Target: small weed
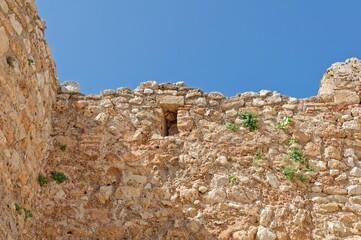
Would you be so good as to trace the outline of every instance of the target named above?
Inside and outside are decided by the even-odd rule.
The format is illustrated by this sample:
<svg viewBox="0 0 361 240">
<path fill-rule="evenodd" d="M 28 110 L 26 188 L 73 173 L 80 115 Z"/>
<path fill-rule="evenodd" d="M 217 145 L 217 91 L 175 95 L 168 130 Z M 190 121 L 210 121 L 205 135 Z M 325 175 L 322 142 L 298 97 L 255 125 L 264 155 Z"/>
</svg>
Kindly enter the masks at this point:
<svg viewBox="0 0 361 240">
<path fill-rule="evenodd" d="M 67 180 L 67 179 L 66 175 L 62 172 L 51 172 L 52 178 L 59 184 Z"/>
<path fill-rule="evenodd" d="M 28 60 L 28 64 L 29 66 L 34 65 L 35 65 L 35 61 L 33 59 L 29 58 L 26 60 Z"/>
<path fill-rule="evenodd" d="M 230 181 L 229 179 L 230 184 L 237 184 L 238 182 L 237 177 L 235 176 L 230 177 Z"/>
<path fill-rule="evenodd" d="M 14 68 L 15 66 L 15 58 L 11 56 L 7 56 L 6 59 L 7 64 L 11 67 Z"/>
<path fill-rule="evenodd" d="M 307 180 L 307 176 L 305 174 L 301 173 L 302 174 L 298 174 L 298 177 L 301 182 L 305 182 Z"/>
<path fill-rule="evenodd" d="M 314 172 L 314 169 L 309 165 L 307 165 L 306 168 L 306 172 Z"/>
<path fill-rule="evenodd" d="M 277 124 L 277 128 L 281 129 L 285 129 L 286 128 L 291 124 L 293 120 L 292 118 L 287 116 L 288 117 L 284 117 L 283 120 L 282 120 Z"/>
<path fill-rule="evenodd" d="M 238 118 L 242 120 L 242 125 L 250 131 L 252 132 L 258 129 L 259 127 L 259 122 L 256 114 L 251 112 L 243 112 L 238 114 Z"/>
<path fill-rule="evenodd" d="M 15 207 L 18 214 L 21 215 L 22 214 L 23 206 L 22 208 L 21 204 L 15 203 Z"/>
<path fill-rule="evenodd" d="M 297 139 L 293 137 L 292 137 L 288 140 L 289 144 L 290 145 L 295 144 L 297 141 Z"/>
<path fill-rule="evenodd" d="M 46 178 L 43 174 L 39 174 L 38 177 L 38 182 L 41 187 L 47 184 L 48 182 Z"/>
<path fill-rule="evenodd" d="M 283 171 L 283 172 L 287 179 L 291 180 L 295 177 L 296 173 L 296 169 L 292 166 L 286 166 Z"/>
<path fill-rule="evenodd" d="M 305 157 L 304 157 L 301 149 L 297 148 L 291 148 L 291 150 L 289 154 L 289 159 L 294 161 L 295 162 L 299 162 L 303 164 L 307 161 L 306 160 Z"/>
<path fill-rule="evenodd" d="M 65 152 L 67 148 L 67 145 L 66 144 L 62 144 L 60 147 L 60 150 L 63 152 Z"/>
<path fill-rule="evenodd" d="M 196 178 L 202 177 L 202 173 L 198 171 L 195 173 L 194 172 L 194 177 L 198 177 Z"/>
<path fill-rule="evenodd" d="M 234 132 L 237 132 L 239 128 L 239 126 L 237 124 L 233 123 L 228 123 L 226 126 L 226 128 Z"/>
<path fill-rule="evenodd" d="M 263 158 L 263 154 L 261 150 L 257 150 L 254 156 L 254 160 L 261 160 Z"/>
<path fill-rule="evenodd" d="M 31 210 L 24 209 L 25 211 L 25 218 L 29 218 L 34 216 L 33 215 L 31 211 Z"/>
<path fill-rule="evenodd" d="M 252 163 L 252 167 L 253 166 L 257 168 L 260 167 L 259 161 L 255 159 L 254 159 Z"/>
</svg>

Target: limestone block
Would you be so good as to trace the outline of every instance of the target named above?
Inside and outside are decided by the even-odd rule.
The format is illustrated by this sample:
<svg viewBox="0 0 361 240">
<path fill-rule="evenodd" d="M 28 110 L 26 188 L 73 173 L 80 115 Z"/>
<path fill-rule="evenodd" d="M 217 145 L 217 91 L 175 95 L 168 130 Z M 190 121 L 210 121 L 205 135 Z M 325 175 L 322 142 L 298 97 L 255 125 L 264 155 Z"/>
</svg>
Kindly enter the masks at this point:
<svg viewBox="0 0 361 240">
<path fill-rule="evenodd" d="M 198 192 L 197 190 L 192 188 L 190 189 L 183 187 L 182 186 L 179 190 L 179 195 L 182 200 L 188 202 L 192 202 L 198 198 Z"/>
<path fill-rule="evenodd" d="M 344 187 L 340 186 L 326 186 L 323 188 L 323 192 L 330 195 L 346 195 L 348 191 L 349 190 L 344 189 Z"/>
<path fill-rule="evenodd" d="M 335 91 L 334 96 L 334 102 L 338 104 L 359 104 L 360 102 L 360 97 L 354 92 L 350 90 L 337 90 L 339 91 Z"/>
<path fill-rule="evenodd" d="M 198 190 L 200 193 L 204 193 L 209 189 L 205 186 L 200 186 L 198 189 Z"/>
<path fill-rule="evenodd" d="M 101 125 L 105 125 L 108 120 L 109 116 L 109 114 L 102 112 L 103 113 L 99 113 L 95 118 L 95 122 L 96 120 L 97 124 Z"/>
<path fill-rule="evenodd" d="M 260 216 L 260 221 L 259 219 L 260 225 L 264 226 L 268 226 L 270 223 L 272 219 L 273 212 L 272 207 L 268 206 L 262 210 Z"/>
<path fill-rule="evenodd" d="M 7 13 L 9 9 L 7 3 L 4 1 L 0 1 L 0 8 L 6 13 Z"/>
<path fill-rule="evenodd" d="M 223 166 L 226 165 L 227 165 L 228 162 L 227 157 L 223 156 L 219 156 L 216 160 L 216 162 Z"/>
<path fill-rule="evenodd" d="M 330 230 L 335 233 L 340 233 L 342 234 L 347 233 L 347 229 L 343 223 L 338 221 L 334 221 L 332 222 L 328 222 L 327 225 Z"/>
<path fill-rule="evenodd" d="M 225 201 L 227 195 L 226 194 L 224 190 L 217 188 L 208 192 L 204 198 L 207 201 L 205 202 L 213 203 L 217 203 L 224 202 L 224 199 Z"/>
<path fill-rule="evenodd" d="M 61 91 L 64 93 L 79 93 L 80 91 L 80 84 L 78 82 L 72 81 L 68 81 L 64 82 L 61 86 Z"/>
<path fill-rule="evenodd" d="M 218 92 L 210 92 L 207 97 L 209 99 L 215 100 L 219 100 L 224 99 L 224 95 L 222 93 Z"/>
<path fill-rule="evenodd" d="M 179 107 L 184 106 L 184 97 L 182 96 L 171 96 L 167 95 L 165 96 L 160 96 L 158 97 L 158 101 L 161 106 L 164 110 L 172 111 L 176 111 Z"/>
<path fill-rule="evenodd" d="M 98 198 L 99 202 L 102 202 L 100 203 L 105 204 L 106 201 L 109 200 L 109 199 L 113 192 L 113 186 L 101 186 L 99 192 L 96 196 Z"/>
<path fill-rule="evenodd" d="M 317 157 L 321 156 L 320 149 L 320 147 L 316 144 L 312 142 L 308 142 L 304 148 L 304 153 L 306 156 L 313 157 Z"/>
<path fill-rule="evenodd" d="M 104 99 L 99 102 L 99 106 L 102 108 L 108 108 L 113 106 L 113 104 L 111 100 L 109 99 Z"/>
<path fill-rule="evenodd" d="M 15 14 L 11 14 L 10 17 L 10 21 L 13 27 L 19 36 L 20 36 L 23 30 L 23 29 L 21 25 L 16 19 Z"/>
<path fill-rule="evenodd" d="M 129 100 L 129 103 L 138 105 L 142 104 L 143 100 L 143 98 L 139 97 L 134 97 L 136 98 L 131 98 L 133 99 Z"/>
<path fill-rule="evenodd" d="M 334 159 L 331 160 L 327 162 L 327 166 L 332 169 L 339 169 L 344 170 L 348 168 L 345 163 L 342 162 Z"/>
<path fill-rule="evenodd" d="M 121 200 L 125 200 L 131 198 L 136 198 L 140 197 L 141 193 L 141 188 L 133 187 L 120 187 L 116 190 L 115 194 L 115 198 Z"/>
<path fill-rule="evenodd" d="M 139 84 L 141 85 L 137 88 L 146 89 L 151 89 L 153 90 L 158 89 L 159 86 L 158 85 L 156 81 L 146 81 L 148 82 L 143 82 Z"/>
<path fill-rule="evenodd" d="M 2 56 L 8 51 L 9 47 L 9 39 L 4 28 L 5 27 L 0 27 L 0 56 Z M 3 2 L 2 0 L 1 2 Z"/>
<path fill-rule="evenodd" d="M 123 182 L 130 184 L 144 185 L 147 181 L 147 177 L 145 176 L 139 175 L 135 175 L 131 174 L 129 175 L 124 175 L 123 178 Z"/>
<path fill-rule="evenodd" d="M 144 89 L 143 93 L 144 91 L 144 94 L 153 94 L 154 92 L 154 90 L 149 88 L 145 88 L 147 89 Z"/>
<path fill-rule="evenodd" d="M 117 92 L 115 90 L 111 89 L 105 89 L 107 90 L 103 90 L 100 95 L 103 96 L 109 96 L 116 95 Z"/>
<path fill-rule="evenodd" d="M 198 98 L 195 102 L 195 105 L 205 107 L 207 104 L 207 102 L 205 98 L 201 97 L 202 98 Z"/>
<path fill-rule="evenodd" d="M 266 179 L 269 184 L 274 188 L 277 188 L 279 186 L 279 182 L 277 178 L 277 176 L 272 173 L 267 173 L 266 175 Z"/>
<path fill-rule="evenodd" d="M 277 236 L 276 235 L 276 234 L 269 229 L 262 226 L 261 225 L 258 229 L 257 234 L 258 239 L 261 240 L 275 240 Z"/>
<path fill-rule="evenodd" d="M 322 213 L 327 213 L 334 212 L 339 210 L 339 207 L 337 203 L 327 203 L 329 204 L 324 204 L 316 205 L 315 207 L 315 211 Z"/>
<path fill-rule="evenodd" d="M 347 187 L 348 195 L 361 195 L 361 186 L 357 185 L 351 185 Z"/>
<path fill-rule="evenodd" d="M 342 155 L 340 149 L 339 149 L 336 147 L 332 146 L 328 146 L 325 150 L 325 158 L 328 159 L 335 159 L 340 160 L 342 159 Z"/>
<path fill-rule="evenodd" d="M 361 169 L 356 167 L 355 167 L 350 171 L 350 175 L 354 177 L 361 177 Z"/>
<path fill-rule="evenodd" d="M 211 186 L 214 187 L 218 187 L 216 188 L 220 187 L 225 186 L 229 184 L 229 177 L 225 175 L 215 174 L 212 179 L 211 182 Z"/>
<path fill-rule="evenodd" d="M 349 121 L 345 122 L 344 122 L 342 126 L 342 128 L 349 130 L 358 130 L 360 129 L 360 125 L 358 121 L 354 120 Z"/>
</svg>

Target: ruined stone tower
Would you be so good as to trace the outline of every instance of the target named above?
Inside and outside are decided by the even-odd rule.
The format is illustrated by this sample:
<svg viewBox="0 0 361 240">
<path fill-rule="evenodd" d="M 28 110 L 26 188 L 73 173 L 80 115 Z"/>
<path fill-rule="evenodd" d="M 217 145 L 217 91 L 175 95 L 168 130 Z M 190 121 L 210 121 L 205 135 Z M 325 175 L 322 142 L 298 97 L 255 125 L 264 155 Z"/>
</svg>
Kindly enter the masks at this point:
<svg viewBox="0 0 361 240">
<path fill-rule="evenodd" d="M 147 81 L 134 90 L 124 88 L 106 90 L 99 95 L 82 95 L 71 83 L 60 86 L 55 76 L 55 65 L 51 59 L 49 48 L 43 38 L 45 24 L 37 15 L 35 4 L 30 0 L 0 0 L 0 79 L 1 83 L 0 120 L 0 198 L 0 239 L 252 239 L 269 240 L 280 239 L 361 239 L 361 133 L 360 126 L 361 110 L 360 103 L 361 61 L 354 58 L 332 65 L 322 78 L 318 96 L 302 99 L 294 99 L 271 91 L 247 92 L 228 98 L 217 92 L 206 93 L 199 89 L 187 87 L 185 83 L 165 84 Z M 67 178 L 54 180 L 54 173 L 63 173 Z"/>
</svg>

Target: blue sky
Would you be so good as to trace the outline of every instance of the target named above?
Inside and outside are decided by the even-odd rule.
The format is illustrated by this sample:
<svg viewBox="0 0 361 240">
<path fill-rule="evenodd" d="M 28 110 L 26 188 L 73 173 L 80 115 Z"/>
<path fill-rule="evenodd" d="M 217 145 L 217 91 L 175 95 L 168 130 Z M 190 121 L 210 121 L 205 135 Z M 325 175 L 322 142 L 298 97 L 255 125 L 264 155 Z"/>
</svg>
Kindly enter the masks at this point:
<svg viewBox="0 0 361 240">
<path fill-rule="evenodd" d="M 320 78 L 331 64 L 352 57 L 361 58 L 361 0 L 338 1 L 334 0 L 184 0 L 63 0 L 59 1 L 37 0 L 39 14 L 47 23 L 46 37 L 53 51 L 53 57 L 57 64 L 57 73 L 60 81 L 72 80 L 80 82 L 82 93 L 97 93 L 105 89 L 114 89 L 123 86 L 133 89 L 141 82 L 152 80 L 159 82 L 170 82 L 185 81 L 188 86 L 201 88 L 206 91 L 219 91 L 228 96 L 248 91 L 258 91 L 264 89 L 281 92 L 281 94 L 301 98 L 317 95 Z"/>
</svg>

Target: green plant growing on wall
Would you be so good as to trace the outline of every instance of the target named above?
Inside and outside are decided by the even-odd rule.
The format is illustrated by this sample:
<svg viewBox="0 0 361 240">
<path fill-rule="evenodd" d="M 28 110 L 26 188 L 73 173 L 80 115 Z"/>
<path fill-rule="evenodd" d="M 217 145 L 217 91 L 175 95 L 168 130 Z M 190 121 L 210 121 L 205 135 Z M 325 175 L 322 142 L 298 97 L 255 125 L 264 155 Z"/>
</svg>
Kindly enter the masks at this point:
<svg viewBox="0 0 361 240">
<path fill-rule="evenodd" d="M 227 125 L 226 123 L 226 128 L 234 132 L 237 132 L 239 128 L 239 126 L 235 123 L 228 123 Z"/>
<path fill-rule="evenodd" d="M 21 204 L 15 203 L 15 208 L 17 213 L 20 215 L 22 214 L 23 206 L 22 208 Z"/>
<path fill-rule="evenodd" d="M 299 179 L 301 182 L 305 182 L 307 180 L 307 176 L 303 173 L 301 173 L 297 175 Z"/>
<path fill-rule="evenodd" d="M 33 215 L 31 211 L 31 210 L 24 209 L 25 211 L 25 218 L 29 218 L 33 217 Z"/>
<path fill-rule="evenodd" d="M 254 159 L 257 160 L 261 160 L 263 158 L 263 154 L 261 150 L 257 150 L 254 156 Z"/>
<path fill-rule="evenodd" d="M 307 161 L 306 160 L 305 157 L 304 157 L 301 149 L 297 148 L 291 148 L 291 149 L 288 156 L 289 156 L 289 159 L 295 162 L 299 162 L 303 164 Z"/>
<path fill-rule="evenodd" d="M 260 165 L 259 161 L 254 159 L 252 162 L 252 166 L 257 168 L 261 166 Z"/>
<path fill-rule="evenodd" d="M 60 184 L 67 180 L 67 176 L 62 172 L 51 172 L 52 179 L 53 179 L 59 184 Z"/>
<path fill-rule="evenodd" d="M 27 59 L 28 61 L 28 65 L 30 66 L 35 65 L 35 61 L 33 59 L 29 58 Z"/>
<path fill-rule="evenodd" d="M 283 171 L 283 172 L 287 179 L 292 180 L 294 178 L 296 174 L 296 170 L 294 166 L 289 166 L 291 165 L 287 166 L 286 166 Z"/>
<path fill-rule="evenodd" d="M 6 59 L 7 64 L 11 67 L 14 68 L 15 66 L 15 58 L 11 56 L 7 56 Z"/>
<path fill-rule="evenodd" d="M 238 118 L 242 121 L 242 126 L 246 128 L 250 131 L 252 132 L 258 129 L 259 127 L 259 123 L 258 118 L 256 114 L 251 112 L 243 112 L 238 114 Z"/>
<path fill-rule="evenodd" d="M 306 167 L 306 172 L 314 172 L 314 170 L 311 166 L 307 164 Z"/>
<path fill-rule="evenodd" d="M 65 152 L 67 148 L 67 145 L 66 144 L 62 144 L 61 146 L 60 144 L 60 150 L 63 152 Z"/>
<path fill-rule="evenodd" d="M 238 182 L 238 180 L 236 176 L 231 176 L 229 182 L 231 184 L 237 184 Z"/>
<path fill-rule="evenodd" d="M 277 128 L 281 129 L 285 129 L 286 128 L 292 123 L 293 119 L 290 117 L 287 116 L 285 117 L 277 124 Z"/>
<path fill-rule="evenodd" d="M 47 184 L 48 182 L 46 178 L 43 174 L 39 174 L 38 177 L 38 182 L 41 187 Z"/>
<path fill-rule="evenodd" d="M 253 165 L 255 167 L 260 167 L 259 160 L 261 160 L 263 158 L 263 154 L 261 150 L 257 150 L 253 158 L 252 166 Z"/>
<path fill-rule="evenodd" d="M 288 141 L 289 145 L 295 144 L 297 141 L 297 139 L 295 137 L 291 137 L 291 139 L 290 137 Z"/>
</svg>

